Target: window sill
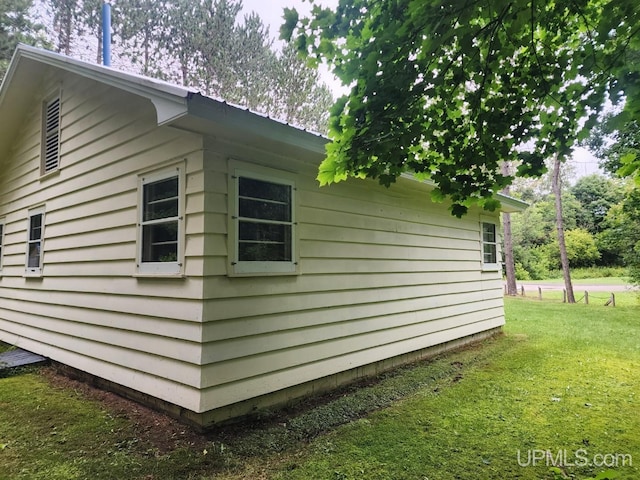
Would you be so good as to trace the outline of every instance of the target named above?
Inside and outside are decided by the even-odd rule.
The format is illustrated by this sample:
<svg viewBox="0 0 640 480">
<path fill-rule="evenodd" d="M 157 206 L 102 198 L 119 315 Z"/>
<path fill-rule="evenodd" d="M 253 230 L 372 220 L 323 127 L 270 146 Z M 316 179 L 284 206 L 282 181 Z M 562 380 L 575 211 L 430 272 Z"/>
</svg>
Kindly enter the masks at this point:
<svg viewBox="0 0 640 480">
<path fill-rule="evenodd" d="M 23 273 L 23 278 L 30 279 L 42 279 L 43 277 L 42 273 L 25 273 L 24 275 Z"/>
<path fill-rule="evenodd" d="M 230 264 L 228 271 L 228 277 L 257 277 L 280 276 L 295 276 L 300 274 L 298 263 L 282 262 L 239 262 Z"/>
<path fill-rule="evenodd" d="M 497 271 L 501 270 L 501 265 L 499 264 L 483 264 L 482 267 L 482 271 Z"/>
<path fill-rule="evenodd" d="M 58 168 L 52 171 L 45 173 L 41 174 L 39 178 L 40 181 L 44 181 L 50 178 L 56 177 L 56 176 L 60 175 L 60 167 L 58 167 Z"/>
<path fill-rule="evenodd" d="M 245 277 L 269 277 L 298 276 L 301 274 L 297 271 L 293 272 L 243 272 L 241 273 L 229 272 L 227 276 L 232 278 Z"/>
<path fill-rule="evenodd" d="M 184 279 L 188 277 L 183 273 L 177 273 L 173 274 L 169 273 L 137 273 L 133 275 L 133 278 L 148 279 Z"/>
</svg>

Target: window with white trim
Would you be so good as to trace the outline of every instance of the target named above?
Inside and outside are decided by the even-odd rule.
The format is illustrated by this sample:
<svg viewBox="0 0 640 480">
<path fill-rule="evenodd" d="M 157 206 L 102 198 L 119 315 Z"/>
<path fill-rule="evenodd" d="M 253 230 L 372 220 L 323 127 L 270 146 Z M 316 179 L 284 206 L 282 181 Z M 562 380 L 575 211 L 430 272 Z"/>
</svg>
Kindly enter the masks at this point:
<svg viewBox="0 0 640 480">
<path fill-rule="evenodd" d="M 4 242 L 5 228 L 5 219 L 3 218 L 1 219 L 0 220 L 0 271 L 2 271 L 3 265 Z"/>
<path fill-rule="evenodd" d="M 489 267 L 496 267 L 498 263 L 498 241 L 496 225 L 495 223 L 486 222 L 482 222 L 482 242 L 483 264 Z"/>
<path fill-rule="evenodd" d="M 230 232 L 231 274 L 285 274 L 296 273 L 297 269 L 295 237 L 295 184 L 290 175 L 266 174 L 250 171 L 236 170 L 232 180 L 232 196 Z"/>
<path fill-rule="evenodd" d="M 45 212 L 44 207 L 40 207 L 29 210 L 27 230 L 27 247 L 25 271 L 26 275 L 38 276 L 42 275 L 43 259 L 44 226 L 45 216 Z"/>
<path fill-rule="evenodd" d="M 138 242 L 138 273 L 145 274 L 164 274 L 173 275 L 182 273 L 183 261 L 183 247 L 184 227 L 183 210 L 184 206 L 183 179 L 183 167 L 174 167 L 173 168 L 140 176 L 139 181 L 139 203 Z"/>
<path fill-rule="evenodd" d="M 59 169 L 60 161 L 60 126 L 61 98 L 59 92 L 57 95 L 49 99 L 43 103 L 42 122 L 42 139 L 41 168 L 41 175 L 45 175 Z"/>
</svg>

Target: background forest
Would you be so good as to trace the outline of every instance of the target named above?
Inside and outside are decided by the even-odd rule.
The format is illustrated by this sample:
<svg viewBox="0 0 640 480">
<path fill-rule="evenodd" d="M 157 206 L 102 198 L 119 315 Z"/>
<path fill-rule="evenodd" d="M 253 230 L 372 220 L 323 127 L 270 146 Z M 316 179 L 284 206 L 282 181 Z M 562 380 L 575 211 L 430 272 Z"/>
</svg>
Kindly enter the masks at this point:
<svg viewBox="0 0 640 480">
<path fill-rule="evenodd" d="M 580 177 L 575 183 L 564 188 L 562 195 L 566 245 L 570 266 L 574 268 L 599 267 L 615 267 L 608 273 L 619 273 L 619 267 L 625 266 L 625 223 L 625 210 L 634 186 L 621 179 L 612 179 L 599 174 Z M 548 189 L 544 177 L 537 181 L 518 182 L 511 193 L 531 204 L 522 214 L 511 215 L 516 275 L 519 280 L 536 280 L 561 276 L 553 194 Z M 597 276 L 610 276 L 602 273 Z"/>
</svg>

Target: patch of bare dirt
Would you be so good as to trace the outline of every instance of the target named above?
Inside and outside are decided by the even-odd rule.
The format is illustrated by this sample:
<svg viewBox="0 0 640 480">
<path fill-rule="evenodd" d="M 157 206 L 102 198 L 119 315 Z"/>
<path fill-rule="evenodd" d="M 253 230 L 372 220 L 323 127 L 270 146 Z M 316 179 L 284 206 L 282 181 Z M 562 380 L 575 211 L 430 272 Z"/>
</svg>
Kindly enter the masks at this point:
<svg viewBox="0 0 640 480">
<path fill-rule="evenodd" d="M 73 391 L 84 398 L 97 402 L 113 417 L 125 419 L 130 423 L 132 431 L 129 433 L 145 445 L 145 449 L 152 449 L 161 455 L 183 447 L 198 449 L 204 449 L 210 440 L 204 435 L 164 414 L 122 397 L 114 393 L 94 387 L 84 382 L 72 379 L 58 372 L 52 367 L 45 367 L 40 371 L 53 387 Z"/>
</svg>

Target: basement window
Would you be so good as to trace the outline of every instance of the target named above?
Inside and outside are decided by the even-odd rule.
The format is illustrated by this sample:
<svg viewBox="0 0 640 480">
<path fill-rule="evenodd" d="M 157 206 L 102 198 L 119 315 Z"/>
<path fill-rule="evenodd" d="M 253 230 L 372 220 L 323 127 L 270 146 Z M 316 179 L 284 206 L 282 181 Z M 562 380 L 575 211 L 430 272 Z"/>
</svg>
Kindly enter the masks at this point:
<svg viewBox="0 0 640 480">
<path fill-rule="evenodd" d="M 58 170 L 60 165 L 60 126 L 61 98 L 58 93 L 55 97 L 51 98 L 43 103 L 42 122 L 42 142 L 41 165 L 41 175 L 45 175 Z"/>
<path fill-rule="evenodd" d="M 183 183 L 183 168 L 177 167 L 155 173 L 142 175 L 139 179 L 139 195 L 138 250 L 138 273 L 145 274 L 176 275 L 181 273 L 184 261 L 183 256 L 184 219 L 183 214 L 184 202 Z"/>
<path fill-rule="evenodd" d="M 240 170 L 236 170 L 232 180 L 230 236 L 230 275 L 289 274 L 297 273 L 295 237 L 295 182 L 285 173 L 283 177 L 277 173 L 269 174 Z"/>
<path fill-rule="evenodd" d="M 29 210 L 28 220 L 27 241 L 27 246 L 25 272 L 26 276 L 41 276 L 43 264 L 43 251 L 44 229 L 45 212 L 43 207 L 40 207 Z"/>
</svg>

